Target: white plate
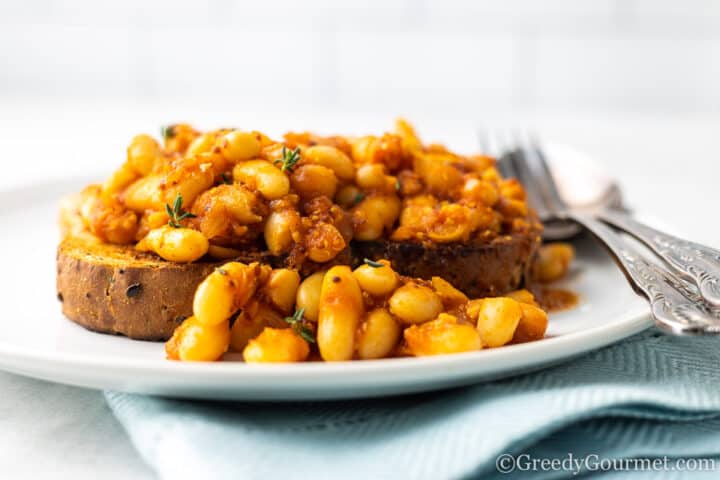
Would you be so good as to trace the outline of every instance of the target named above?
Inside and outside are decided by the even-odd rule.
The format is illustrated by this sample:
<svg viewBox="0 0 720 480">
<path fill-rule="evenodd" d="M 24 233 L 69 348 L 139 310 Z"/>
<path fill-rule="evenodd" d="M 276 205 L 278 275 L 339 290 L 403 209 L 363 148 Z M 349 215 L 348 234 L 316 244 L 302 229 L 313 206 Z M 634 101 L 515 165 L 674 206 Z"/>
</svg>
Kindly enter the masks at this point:
<svg viewBox="0 0 720 480">
<path fill-rule="evenodd" d="M 86 182 L 74 181 L 37 186 L 0 193 L 0 221 L 4 234 L 0 242 L 0 264 L 3 268 L 0 283 L 3 300 L 3 313 L 0 317 L 0 369 L 51 381 L 86 387 L 171 396 L 216 399 L 261 400 L 332 399 L 367 397 L 435 390 L 505 377 L 546 367 L 627 337 L 651 325 L 645 302 L 634 294 L 619 271 L 601 248 L 587 238 L 577 243 L 579 255 L 569 282 L 582 298 L 580 306 L 572 310 L 551 315 L 547 338 L 536 342 L 476 352 L 437 357 L 393 359 L 357 362 L 268 365 L 248 365 L 238 362 L 194 364 L 165 361 L 162 343 L 143 342 L 89 332 L 61 316 L 55 288 L 55 250 L 57 238 L 57 201 L 63 194 L 79 190 Z"/>
</svg>

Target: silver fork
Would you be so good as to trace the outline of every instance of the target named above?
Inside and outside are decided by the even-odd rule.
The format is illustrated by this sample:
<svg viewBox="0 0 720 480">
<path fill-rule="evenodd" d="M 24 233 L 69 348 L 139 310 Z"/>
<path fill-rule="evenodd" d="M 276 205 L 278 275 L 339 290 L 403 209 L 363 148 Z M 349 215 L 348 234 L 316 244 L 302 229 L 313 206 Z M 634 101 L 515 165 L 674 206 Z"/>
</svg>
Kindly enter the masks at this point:
<svg viewBox="0 0 720 480">
<path fill-rule="evenodd" d="M 716 307 L 720 307 L 720 251 L 706 246 L 670 235 L 641 223 L 625 213 L 606 205 L 605 208 L 596 209 L 592 212 L 595 217 L 634 237 L 646 245 L 672 269 L 675 274 L 696 285 L 702 298 L 708 303 Z M 538 174 L 552 177 L 542 149 L 538 141 L 526 133 L 523 138 L 525 142 L 522 149 L 528 156 L 528 161 L 537 167 Z"/>
<path fill-rule="evenodd" d="M 521 135 L 512 142 L 516 147 L 506 151 L 500 160 L 499 165 L 506 176 L 515 177 L 525 186 L 530 202 L 544 221 L 572 222 L 586 228 L 609 250 L 635 291 L 649 300 L 652 315 L 657 325 L 664 330 L 679 335 L 697 335 L 720 334 L 720 315 L 717 309 L 705 303 L 694 287 L 654 262 L 649 261 L 614 231 L 591 215 L 572 210 L 562 198 L 537 143 L 527 135 Z"/>
</svg>

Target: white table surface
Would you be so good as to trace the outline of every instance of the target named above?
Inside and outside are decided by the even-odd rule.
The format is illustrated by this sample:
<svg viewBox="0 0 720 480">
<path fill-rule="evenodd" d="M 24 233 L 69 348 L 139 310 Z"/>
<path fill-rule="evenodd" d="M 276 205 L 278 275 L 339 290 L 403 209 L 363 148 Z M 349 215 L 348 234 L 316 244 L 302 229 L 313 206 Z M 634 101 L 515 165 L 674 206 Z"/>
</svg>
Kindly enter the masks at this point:
<svg viewBox="0 0 720 480">
<path fill-rule="evenodd" d="M 477 119 L 468 120 L 413 117 L 421 131 L 433 139 L 447 141 L 451 146 L 470 151 L 474 148 L 474 125 L 531 125 L 546 139 L 571 145 L 591 155 L 617 175 L 631 207 L 675 227 L 675 232 L 720 247 L 720 227 L 706 221 L 720 204 L 720 117 L 676 115 L 610 115 L 528 114 L 517 115 L 484 113 Z M 301 129 L 309 127 L 330 131 L 354 133 L 356 124 L 365 131 L 391 127 L 392 117 L 315 112 L 292 115 L 266 112 L 256 115 L 238 114 L 205 108 L 171 105 L 129 105 L 23 104 L 6 101 L 0 111 L 0 188 L 108 171 L 122 161 L 125 146 L 132 135 L 141 131 L 156 132 L 159 125 L 181 119 L 193 119 L 202 127 L 235 125 L 274 131 L 273 127 Z M 0 372 L 0 464 L 3 478 L 40 480 L 48 478 L 102 479 L 152 478 L 153 474 L 134 450 L 123 430 L 106 405 L 100 392 L 47 383 Z"/>
</svg>

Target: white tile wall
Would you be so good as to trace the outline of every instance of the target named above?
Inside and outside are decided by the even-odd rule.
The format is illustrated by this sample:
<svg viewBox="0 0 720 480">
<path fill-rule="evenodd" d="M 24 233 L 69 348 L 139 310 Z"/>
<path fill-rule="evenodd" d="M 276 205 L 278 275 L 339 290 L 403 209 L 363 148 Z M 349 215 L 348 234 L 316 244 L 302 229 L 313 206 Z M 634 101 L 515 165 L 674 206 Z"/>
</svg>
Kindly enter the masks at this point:
<svg viewBox="0 0 720 480">
<path fill-rule="evenodd" d="M 471 107 L 480 103 L 494 107 L 506 105 L 512 100 L 513 41 L 511 36 L 498 34 L 485 35 L 480 38 L 468 33 L 436 33 L 430 36 L 423 32 L 405 32 L 401 33 L 380 33 L 369 36 L 362 33 L 338 33 L 336 44 L 338 98 L 347 100 L 352 99 L 368 108 L 396 111 L 411 108 L 416 101 L 444 112 Z"/>
<path fill-rule="evenodd" d="M 224 28 L 220 29 L 206 27 L 191 29 L 173 27 L 153 30 L 147 34 L 146 55 L 147 76 L 154 80 L 152 95 L 180 97 L 185 95 L 202 97 L 208 95 L 220 100 L 237 96 L 262 104 L 264 94 L 272 97 L 272 101 L 288 102 L 295 98 L 305 98 L 311 93 L 314 82 L 314 64 L 316 53 L 311 35 L 297 36 L 286 30 L 247 31 Z"/>
<path fill-rule="evenodd" d="M 109 96 L 136 101 L 192 98 L 194 103 L 219 104 L 243 110 L 308 108 L 398 112 L 436 112 L 443 115 L 462 115 L 484 109 L 631 110 L 654 112 L 715 112 L 720 105 L 720 2 L 709 0 L 506 0 L 307 0 L 268 0 L 251 2 L 235 0 L 128 0 L 121 2 L 82 0 L 0 0 L 0 98 L 66 98 Z"/>
<path fill-rule="evenodd" d="M 537 102 L 542 106 L 551 106 L 567 102 L 579 107 L 600 108 L 607 104 L 624 106 L 630 109 L 651 109 L 658 105 L 679 106 L 694 110 L 714 109 L 718 107 L 720 78 L 720 58 L 712 53 L 720 46 L 716 39 L 693 38 L 643 37 L 623 34 L 610 39 L 597 36 L 587 36 L 580 42 L 566 36 L 539 38 L 536 45 L 536 73 L 533 85 L 535 89 Z M 557 75 L 570 67 L 573 75 Z"/>
<path fill-rule="evenodd" d="M 35 95 L 110 95 L 121 96 L 134 95 L 136 91 L 134 83 L 139 73 L 134 68 L 135 63 L 130 32 L 127 28 L 67 25 L 12 24 L 0 26 L 0 88 L 4 94 Z"/>
</svg>

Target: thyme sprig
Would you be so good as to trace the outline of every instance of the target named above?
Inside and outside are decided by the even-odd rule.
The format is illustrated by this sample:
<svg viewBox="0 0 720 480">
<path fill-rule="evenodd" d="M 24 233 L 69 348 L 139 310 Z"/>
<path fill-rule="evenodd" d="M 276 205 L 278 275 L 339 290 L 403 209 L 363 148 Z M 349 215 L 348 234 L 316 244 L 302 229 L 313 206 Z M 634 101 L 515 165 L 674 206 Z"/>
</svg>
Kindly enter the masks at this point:
<svg viewBox="0 0 720 480">
<path fill-rule="evenodd" d="M 287 171 L 292 173 L 296 165 L 300 159 L 300 147 L 296 147 L 294 150 L 287 149 L 285 145 L 283 145 L 281 154 L 282 158 L 274 160 L 272 164 L 281 164 L 280 170 L 283 172 Z"/>
<path fill-rule="evenodd" d="M 161 127 L 161 135 L 162 139 L 168 141 L 166 140 L 173 138 L 176 134 L 175 129 L 175 125 L 167 125 Z"/>
<path fill-rule="evenodd" d="M 304 308 L 295 311 L 291 317 L 285 317 L 284 321 L 291 325 L 291 328 L 300 336 L 305 340 L 310 343 L 315 343 L 315 338 L 314 338 L 312 329 L 308 326 L 303 318 L 304 314 Z"/>
<path fill-rule="evenodd" d="M 365 258 L 364 261 L 365 264 L 371 267 L 375 268 L 379 268 L 384 266 L 384 264 L 383 263 L 371 260 L 372 259 Z"/>
<path fill-rule="evenodd" d="M 197 216 L 187 211 L 183 211 L 182 206 L 183 200 L 182 195 L 178 193 L 171 208 L 169 204 L 165 204 L 166 211 L 169 218 L 168 225 L 174 228 L 182 228 L 181 221 L 187 218 L 194 218 Z"/>
</svg>

